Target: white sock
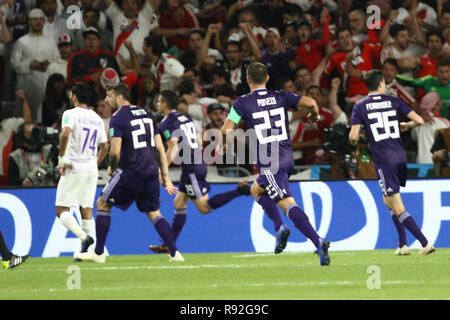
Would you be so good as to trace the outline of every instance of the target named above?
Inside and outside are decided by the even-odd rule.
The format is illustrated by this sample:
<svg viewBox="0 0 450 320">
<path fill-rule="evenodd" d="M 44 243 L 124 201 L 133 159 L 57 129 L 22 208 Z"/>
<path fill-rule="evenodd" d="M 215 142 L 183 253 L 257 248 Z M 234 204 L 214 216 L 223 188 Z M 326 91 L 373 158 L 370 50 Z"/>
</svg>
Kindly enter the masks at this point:
<svg viewBox="0 0 450 320">
<path fill-rule="evenodd" d="M 61 213 L 59 218 L 60 218 L 61 223 L 69 230 L 75 234 L 79 239 L 84 240 L 86 239 L 87 235 L 80 226 L 77 222 L 74 216 L 72 215 L 67 211 Z"/>
<path fill-rule="evenodd" d="M 93 228 L 94 220 L 92 219 L 88 220 L 82 219 L 81 227 L 84 232 L 88 235 L 90 235 Z"/>
</svg>

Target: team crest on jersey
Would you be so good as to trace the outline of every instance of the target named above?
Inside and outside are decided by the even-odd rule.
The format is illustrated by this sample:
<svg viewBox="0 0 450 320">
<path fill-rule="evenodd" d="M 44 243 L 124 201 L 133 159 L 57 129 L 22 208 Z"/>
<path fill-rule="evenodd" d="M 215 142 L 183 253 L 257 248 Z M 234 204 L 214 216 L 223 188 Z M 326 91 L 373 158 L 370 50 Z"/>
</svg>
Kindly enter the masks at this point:
<svg viewBox="0 0 450 320">
<path fill-rule="evenodd" d="M 108 60 L 107 62 L 107 59 L 103 58 L 102 59 L 101 57 L 100 62 L 101 66 L 104 68 L 106 68 Z"/>
<path fill-rule="evenodd" d="M 309 52 L 311 48 L 312 47 L 308 44 L 306 45 L 305 46 L 306 50 Z"/>
</svg>

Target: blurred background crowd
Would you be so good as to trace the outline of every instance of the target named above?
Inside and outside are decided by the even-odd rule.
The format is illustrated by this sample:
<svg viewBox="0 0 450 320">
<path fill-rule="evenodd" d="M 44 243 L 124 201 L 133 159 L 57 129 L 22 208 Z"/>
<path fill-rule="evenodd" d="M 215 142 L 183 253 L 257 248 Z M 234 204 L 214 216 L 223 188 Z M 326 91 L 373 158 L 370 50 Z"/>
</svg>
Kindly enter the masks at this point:
<svg viewBox="0 0 450 320">
<path fill-rule="evenodd" d="M 302 118 L 296 110 L 289 111 L 290 133 L 297 169 L 320 164 L 331 165 L 330 178 L 375 178 L 368 147 L 362 143 L 354 151 L 348 144 L 347 131 L 353 104 L 369 93 L 362 79 L 370 69 L 382 69 L 389 93 L 404 100 L 425 118 L 426 124 L 402 135 L 409 163 L 436 164 L 435 175 L 442 176 L 448 174 L 450 99 L 450 1 L 441 0 L 220 0 L 4 0 L 0 4 L 0 151 L 0 185 L 54 185 L 56 178 L 47 174 L 54 169 L 61 115 L 70 105 L 67 92 L 75 82 L 88 82 L 96 92 L 91 106 L 103 118 L 106 130 L 113 111 L 105 100 L 105 87 L 124 81 L 132 90 L 132 103 L 143 107 L 161 121 L 157 105 L 158 94 L 163 90 L 174 90 L 179 97 L 178 110 L 191 115 L 200 131 L 221 127 L 235 98 L 249 91 L 245 72 L 249 62 L 260 61 L 267 65 L 270 77 L 268 89 L 282 89 L 314 98 L 320 107 L 321 120 L 314 124 Z M 255 173 L 256 167 L 237 158 L 234 164 L 217 165 L 220 174 L 227 176 L 247 176 Z"/>
</svg>

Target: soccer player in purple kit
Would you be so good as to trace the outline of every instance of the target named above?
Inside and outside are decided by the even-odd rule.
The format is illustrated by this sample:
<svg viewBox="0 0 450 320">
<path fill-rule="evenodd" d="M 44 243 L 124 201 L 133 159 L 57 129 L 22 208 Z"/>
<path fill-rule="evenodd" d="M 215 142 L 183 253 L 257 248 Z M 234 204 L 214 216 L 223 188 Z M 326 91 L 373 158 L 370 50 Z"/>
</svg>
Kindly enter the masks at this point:
<svg viewBox="0 0 450 320">
<path fill-rule="evenodd" d="M 94 251 L 76 254 L 75 257 L 82 260 L 104 263 L 105 257 L 104 248 L 111 221 L 110 209 L 114 205 L 125 212 L 135 200 L 139 211 L 146 213 L 160 236 L 169 247 L 170 261 L 184 261 L 183 257 L 177 248 L 169 223 L 164 219 L 159 210 L 160 200 L 160 188 L 158 166 L 159 166 L 166 191 L 171 195 L 175 194 L 177 190 L 169 179 L 166 154 L 160 133 L 152 115 L 147 113 L 144 109 L 130 104 L 130 88 L 125 84 L 121 83 L 116 86 L 107 90 L 107 96 L 106 100 L 114 109 L 118 109 L 110 120 L 110 131 L 111 141 L 109 174 L 111 178 L 97 201 L 96 234 L 97 238 Z"/>
<path fill-rule="evenodd" d="M 366 135 L 369 142 L 373 161 L 383 194 L 383 201 L 391 212 L 392 218 L 399 234 L 399 249 L 406 245 L 406 237 L 404 228 L 408 229 L 422 245 L 419 255 L 425 255 L 434 252 L 435 248 L 425 237 L 405 208 L 400 195 L 400 186 L 405 186 L 407 175 L 407 163 L 406 154 L 400 136 L 400 130 L 405 131 L 424 123 L 422 118 L 400 99 L 385 94 L 385 83 L 383 73 L 378 70 L 370 70 L 364 80 L 370 95 L 354 104 L 351 121 L 352 126 L 349 135 L 350 142 L 354 145 L 358 143 L 360 128 L 363 124 L 366 130 Z M 407 122 L 399 122 L 399 116 L 405 116 L 411 120 Z"/>
<path fill-rule="evenodd" d="M 172 230 L 175 241 L 178 237 L 185 223 L 187 214 L 187 203 L 191 199 L 201 214 L 207 214 L 225 205 L 237 197 L 244 195 L 250 195 L 250 187 L 244 182 L 239 182 L 237 188 L 232 190 L 215 195 L 209 199 L 210 184 L 205 180 L 207 173 L 207 167 L 203 157 L 199 134 L 192 119 L 189 115 L 178 112 L 176 109 L 179 99 L 175 92 L 170 90 L 164 90 L 159 95 L 157 104 L 158 110 L 164 117 L 160 124 L 160 131 L 167 142 L 168 148 L 166 153 L 168 158 L 167 161 L 169 165 L 174 159 L 174 155 L 180 154 L 182 171 L 179 188 L 178 192 L 174 200 L 175 212 L 172 225 Z M 148 247 L 153 251 L 157 253 L 165 253 L 167 250 L 167 245 L 163 244 Z"/>
<path fill-rule="evenodd" d="M 287 228 L 282 222 L 276 204 L 281 208 L 283 212 L 294 224 L 296 228 L 314 243 L 322 266 L 331 264 L 328 252 L 330 242 L 326 239 L 320 237 L 311 225 L 305 213 L 296 203 L 290 190 L 289 177 L 294 167 L 294 161 L 289 132 L 289 126 L 287 112 L 289 108 L 297 108 L 304 111 L 311 121 L 319 121 L 319 108 L 315 101 L 309 97 L 296 95 L 284 90 L 276 91 L 267 90 L 266 85 L 269 79 L 266 66 L 259 62 L 252 62 L 247 69 L 247 79 L 251 92 L 241 96 L 236 99 L 228 117 L 221 130 L 224 136 L 238 124 L 242 118 L 245 123 L 246 130 L 254 130 L 257 140 L 257 167 L 260 174 L 251 187 L 252 195 L 263 208 L 266 213 L 273 222 L 277 231 L 277 239 L 276 250 L 281 246 L 286 246 L 288 235 Z M 268 161 L 263 161 L 261 151 L 263 147 L 267 147 Z"/>
</svg>

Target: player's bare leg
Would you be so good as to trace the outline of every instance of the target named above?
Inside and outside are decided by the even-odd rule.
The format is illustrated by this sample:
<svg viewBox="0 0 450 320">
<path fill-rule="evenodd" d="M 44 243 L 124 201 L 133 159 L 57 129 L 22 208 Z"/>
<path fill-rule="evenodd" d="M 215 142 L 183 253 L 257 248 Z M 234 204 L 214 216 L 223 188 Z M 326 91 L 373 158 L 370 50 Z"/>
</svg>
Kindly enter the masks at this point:
<svg viewBox="0 0 450 320">
<path fill-rule="evenodd" d="M 387 200 L 385 196 L 383 196 L 383 200 L 385 204 L 388 208 L 390 212 L 392 220 L 396 228 L 398 234 L 399 240 L 398 246 L 395 252 L 395 255 L 399 255 L 400 256 L 405 255 L 409 255 L 410 254 L 409 249 L 407 245 L 406 238 L 405 228 L 400 222 L 397 215 L 394 212 L 389 206 L 387 202 L 388 202 L 388 198 Z"/>
<path fill-rule="evenodd" d="M 428 241 L 421 231 L 417 225 L 414 220 L 406 210 L 399 192 L 392 195 L 384 196 L 383 197 L 384 202 L 388 208 L 391 208 L 394 213 L 398 218 L 400 223 L 413 234 L 416 239 L 420 242 L 423 248 L 419 252 L 420 255 L 426 255 L 436 251 L 432 244 L 428 242 Z"/>
<path fill-rule="evenodd" d="M 184 261 L 184 258 L 178 250 L 176 246 L 175 240 L 173 236 L 172 231 L 168 223 L 161 214 L 159 208 L 158 210 L 149 212 L 146 213 L 149 219 L 150 219 L 159 235 L 164 242 L 169 248 L 170 261 Z"/>
<path fill-rule="evenodd" d="M 276 235 L 275 254 L 279 254 L 283 251 L 287 244 L 288 239 L 290 235 L 290 231 L 288 227 L 284 225 L 276 204 L 269 196 L 264 188 L 261 188 L 256 181 L 251 185 L 250 191 L 256 202 L 260 204 L 270 220 L 271 219 L 274 224 Z"/>
<path fill-rule="evenodd" d="M 217 194 L 209 198 L 208 194 L 205 195 L 198 199 L 193 199 L 193 201 L 199 211 L 203 214 L 207 214 L 227 204 L 236 198 L 245 195 L 250 195 L 250 188 L 246 182 L 240 181 L 237 185 L 236 189 Z"/>
</svg>

